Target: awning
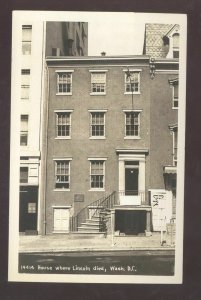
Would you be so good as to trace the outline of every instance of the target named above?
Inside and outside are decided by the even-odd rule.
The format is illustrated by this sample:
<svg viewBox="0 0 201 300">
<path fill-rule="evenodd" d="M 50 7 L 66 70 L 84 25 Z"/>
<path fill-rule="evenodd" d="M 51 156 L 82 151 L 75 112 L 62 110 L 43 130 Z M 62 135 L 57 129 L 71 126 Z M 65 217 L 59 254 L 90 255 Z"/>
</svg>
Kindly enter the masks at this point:
<svg viewBox="0 0 201 300">
<path fill-rule="evenodd" d="M 175 166 L 164 166 L 164 173 L 167 174 L 176 174 L 177 172 L 177 167 Z"/>
</svg>

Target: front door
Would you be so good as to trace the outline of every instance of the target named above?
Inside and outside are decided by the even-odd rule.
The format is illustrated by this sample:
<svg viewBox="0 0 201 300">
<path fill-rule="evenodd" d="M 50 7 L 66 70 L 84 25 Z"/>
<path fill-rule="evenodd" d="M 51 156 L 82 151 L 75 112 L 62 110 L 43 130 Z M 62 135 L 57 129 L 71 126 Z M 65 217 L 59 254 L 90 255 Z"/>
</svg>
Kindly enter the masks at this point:
<svg viewBox="0 0 201 300">
<path fill-rule="evenodd" d="M 138 170 L 139 172 L 138 168 L 125 168 L 125 195 L 138 195 Z"/>
<path fill-rule="evenodd" d="M 62 231 L 64 232 L 69 231 L 69 209 L 65 208 L 54 208 L 54 231 Z"/>
</svg>

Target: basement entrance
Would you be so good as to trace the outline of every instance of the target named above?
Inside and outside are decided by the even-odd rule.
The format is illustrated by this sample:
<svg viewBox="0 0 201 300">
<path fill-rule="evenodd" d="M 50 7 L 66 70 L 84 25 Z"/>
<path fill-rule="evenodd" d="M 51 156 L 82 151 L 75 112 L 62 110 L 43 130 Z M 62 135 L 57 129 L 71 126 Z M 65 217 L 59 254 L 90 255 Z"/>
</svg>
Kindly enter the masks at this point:
<svg viewBox="0 0 201 300">
<path fill-rule="evenodd" d="M 146 211 L 144 210 L 136 211 L 138 210 L 116 210 L 115 213 L 115 231 L 119 231 L 120 234 L 131 235 L 137 235 L 143 233 L 145 233 L 146 227 Z"/>
</svg>

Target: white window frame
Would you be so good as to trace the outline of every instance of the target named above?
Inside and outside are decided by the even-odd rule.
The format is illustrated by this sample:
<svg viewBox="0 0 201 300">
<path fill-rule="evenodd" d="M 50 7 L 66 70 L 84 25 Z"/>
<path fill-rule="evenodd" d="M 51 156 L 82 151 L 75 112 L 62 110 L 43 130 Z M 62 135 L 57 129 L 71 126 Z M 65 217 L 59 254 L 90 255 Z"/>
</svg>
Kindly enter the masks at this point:
<svg viewBox="0 0 201 300">
<path fill-rule="evenodd" d="M 105 70 L 101 69 L 103 70 L 89 70 L 89 71 L 91 74 L 91 90 L 90 95 L 106 95 L 107 80 L 107 76 L 106 74 L 108 71 L 109 70 Z M 100 74 L 103 73 L 101 74 L 105 74 L 105 86 L 104 92 L 93 92 L 92 87 L 92 82 L 93 74 L 98 74 L 96 73 Z"/>
<path fill-rule="evenodd" d="M 177 110 L 179 109 L 179 79 L 177 78 L 173 79 L 170 79 L 169 82 L 170 86 L 172 89 L 172 108 L 173 110 Z M 175 97 L 175 88 L 176 84 L 178 87 L 178 97 L 176 100 Z M 178 104 L 178 105 L 176 108 L 175 103 L 176 101 Z"/>
<path fill-rule="evenodd" d="M 28 164 L 26 165 L 24 165 L 24 164 L 20 166 L 20 185 L 28 185 L 29 183 L 29 168 Z M 26 168 L 27 170 L 27 182 L 21 182 L 21 170 L 22 168 Z"/>
<path fill-rule="evenodd" d="M 56 135 L 55 139 L 63 140 L 64 139 L 71 139 L 71 118 L 73 110 L 54 110 L 55 114 L 55 135 Z M 69 135 L 67 136 L 58 136 L 58 114 L 60 113 L 67 113 L 71 114 L 69 116 Z"/>
<path fill-rule="evenodd" d="M 142 110 L 123 110 L 124 114 L 125 121 L 124 126 L 124 139 L 141 139 L 141 116 Z M 126 135 L 126 114 L 128 113 L 132 113 L 130 112 L 138 113 L 138 135 Z"/>
<path fill-rule="evenodd" d="M 107 159 L 108 158 L 104 158 L 96 157 L 98 158 L 92 157 L 94 158 L 88 158 L 88 160 L 90 164 L 90 173 L 89 177 L 90 187 L 89 191 L 105 191 L 105 163 Z M 91 167 L 93 162 L 97 162 L 95 161 L 99 162 L 103 162 L 103 187 L 91 187 L 91 175 L 92 177 L 91 171 Z"/>
<path fill-rule="evenodd" d="M 178 149 L 178 128 L 176 125 L 173 130 L 173 166 L 177 166 Z M 177 133 L 177 143 L 175 143 L 175 136 Z"/>
<path fill-rule="evenodd" d="M 22 69 L 21 71 L 21 92 L 20 99 L 23 101 L 29 101 L 30 99 L 30 84 L 31 70 L 29 69 Z M 22 96 L 23 92 L 22 94 L 22 89 L 27 89 L 28 91 L 28 96 L 27 98 L 23 98 Z M 24 75 L 25 77 L 25 75 L 29 76 L 28 79 L 28 84 L 22 84 L 22 81 L 25 81 L 23 80 L 22 79 Z"/>
<path fill-rule="evenodd" d="M 32 45 L 32 25 L 22 25 L 22 55 L 31 55 Z M 23 35 L 23 30 L 25 30 L 28 29 L 30 30 L 30 39 L 28 40 L 24 40 Z M 23 48 L 24 43 L 26 43 L 30 45 L 30 51 L 26 51 L 29 53 L 26 53 L 23 51 L 24 47 Z"/>
<path fill-rule="evenodd" d="M 90 139 L 104 139 L 106 138 L 105 133 L 106 128 L 105 127 L 106 126 L 105 123 L 106 125 L 105 118 L 106 120 L 105 115 L 105 113 L 108 111 L 105 109 L 101 109 L 103 110 L 88 110 L 90 114 Z M 92 135 L 92 114 L 95 113 L 102 113 L 104 114 L 104 135 L 100 136 L 97 135 L 97 136 Z"/>
<path fill-rule="evenodd" d="M 72 158 L 55 158 L 53 159 L 54 163 L 54 191 L 70 191 L 71 179 L 71 164 Z M 67 176 L 69 177 L 68 184 L 69 182 L 69 187 L 67 188 L 56 188 L 56 184 L 57 180 L 56 182 L 57 170 L 57 164 L 59 161 L 63 161 L 68 162 L 69 166 L 69 172 Z"/>
<path fill-rule="evenodd" d="M 173 95 L 172 98 L 173 96 L 172 101 L 172 109 L 174 109 L 178 110 L 179 107 L 179 84 L 177 84 L 179 83 L 175 84 L 172 85 L 172 93 Z M 178 98 L 175 98 L 175 86 L 177 85 L 178 87 Z M 176 107 L 175 104 L 176 103 L 178 104 Z"/>
<path fill-rule="evenodd" d="M 23 131 L 21 127 L 20 130 L 20 146 L 23 147 L 28 147 L 29 143 L 29 128 L 30 116 L 27 114 L 24 114 L 20 115 L 20 124 L 21 122 L 20 126 L 22 126 L 22 116 L 26 116 L 27 118 L 27 128 L 26 132 L 24 129 Z M 26 145 L 22 145 L 21 142 L 21 136 L 24 132 L 25 135 L 26 133 L 27 141 Z"/>
<path fill-rule="evenodd" d="M 124 75 L 124 94 L 127 95 L 137 94 L 141 94 L 140 90 L 141 84 L 140 80 L 141 78 L 141 73 L 142 69 L 138 69 L 128 68 L 127 69 L 123 69 Z M 131 74 L 134 73 L 138 73 L 138 91 L 126 91 L 127 77 L 126 72 L 128 72 L 128 70 Z"/>
<path fill-rule="evenodd" d="M 72 75 L 74 71 L 75 70 L 57 70 L 55 71 L 57 75 L 57 90 L 56 95 L 72 95 L 73 87 L 73 80 L 72 76 L 73 77 Z M 67 74 L 65 75 L 70 74 L 71 76 L 71 87 L 70 92 L 59 92 L 59 78 L 61 77 L 58 77 L 62 74 Z"/>
</svg>

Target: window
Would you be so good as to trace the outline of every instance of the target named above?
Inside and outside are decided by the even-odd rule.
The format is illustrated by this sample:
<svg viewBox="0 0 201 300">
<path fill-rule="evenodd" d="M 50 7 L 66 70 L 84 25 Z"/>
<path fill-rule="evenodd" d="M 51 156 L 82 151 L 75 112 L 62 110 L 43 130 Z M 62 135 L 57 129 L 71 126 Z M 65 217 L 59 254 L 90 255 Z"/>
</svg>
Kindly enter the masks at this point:
<svg viewBox="0 0 201 300">
<path fill-rule="evenodd" d="M 173 58 L 179 58 L 179 33 L 174 33 L 176 34 L 173 34 L 172 39 L 173 37 Z"/>
<path fill-rule="evenodd" d="M 175 127 L 173 130 L 173 165 L 176 166 L 177 166 L 177 157 L 178 141 L 178 127 Z"/>
<path fill-rule="evenodd" d="M 28 183 L 28 167 L 20 167 L 20 183 Z"/>
<path fill-rule="evenodd" d="M 30 70 L 28 69 L 24 69 L 22 70 L 21 71 L 21 99 L 23 100 L 27 100 L 29 99 L 30 83 Z"/>
<path fill-rule="evenodd" d="M 92 72 L 91 75 L 91 94 L 105 94 L 106 92 L 106 73 L 104 72 Z"/>
<path fill-rule="evenodd" d="M 91 112 L 91 137 L 104 137 L 105 135 L 105 112 Z"/>
<path fill-rule="evenodd" d="M 23 25 L 22 28 L 22 54 L 25 55 L 30 55 L 31 53 L 31 42 L 32 30 L 32 26 L 30 25 Z"/>
<path fill-rule="evenodd" d="M 66 112 L 66 111 L 64 112 L 56 112 L 56 134 L 57 138 L 65 138 L 70 137 L 71 129 L 71 112 Z"/>
<path fill-rule="evenodd" d="M 130 112 L 125 112 L 125 136 L 128 137 L 139 137 L 140 135 L 140 113 L 135 111 L 128 111 Z"/>
<path fill-rule="evenodd" d="M 61 71 L 57 72 L 57 94 L 72 94 L 72 72 L 59 72 Z"/>
<path fill-rule="evenodd" d="M 28 203 L 28 213 L 35 214 L 36 212 L 36 203 Z"/>
<path fill-rule="evenodd" d="M 178 83 L 175 83 L 173 86 L 173 108 L 178 108 L 179 104 L 178 102 L 179 98 Z"/>
<path fill-rule="evenodd" d="M 172 89 L 172 108 L 174 109 L 178 109 L 179 105 L 179 78 L 173 78 L 175 79 L 170 79 L 169 82 L 170 86 Z"/>
<path fill-rule="evenodd" d="M 126 72 L 125 70 L 125 93 L 139 93 L 140 91 L 140 72 L 138 71 L 131 71 L 127 70 Z"/>
<path fill-rule="evenodd" d="M 20 145 L 23 146 L 27 146 L 28 142 L 28 115 L 21 115 L 21 122 L 20 137 Z"/>
<path fill-rule="evenodd" d="M 90 161 L 90 188 L 93 189 L 104 189 L 104 185 L 105 161 L 101 160 L 92 160 L 94 161 Z"/>
<path fill-rule="evenodd" d="M 69 189 L 70 187 L 70 162 L 66 160 L 57 160 L 59 161 L 55 161 L 55 189 Z"/>
</svg>

